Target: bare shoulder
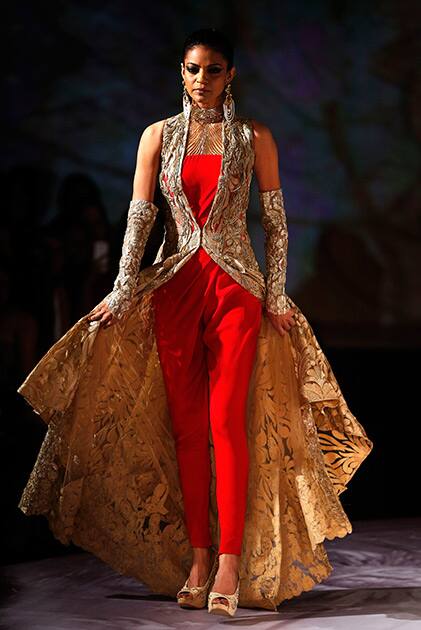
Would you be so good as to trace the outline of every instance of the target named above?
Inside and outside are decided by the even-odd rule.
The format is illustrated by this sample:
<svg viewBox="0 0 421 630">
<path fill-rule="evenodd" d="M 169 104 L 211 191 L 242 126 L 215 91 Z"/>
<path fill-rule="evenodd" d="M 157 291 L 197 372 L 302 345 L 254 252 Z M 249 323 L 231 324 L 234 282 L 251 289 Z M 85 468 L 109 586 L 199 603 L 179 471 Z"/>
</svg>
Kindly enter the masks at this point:
<svg viewBox="0 0 421 630">
<path fill-rule="evenodd" d="M 139 147 L 148 152 L 154 154 L 158 153 L 161 149 L 162 139 L 162 135 L 163 129 L 166 119 L 163 119 L 150 124 L 143 130 L 141 135 L 139 143 Z"/>
<path fill-rule="evenodd" d="M 259 159 L 262 155 L 265 159 L 273 154 L 274 158 L 277 154 L 277 145 L 270 128 L 266 125 L 254 119 L 251 119 L 253 130 L 253 140 L 256 159 Z"/>
<path fill-rule="evenodd" d="M 274 141 L 272 133 L 269 127 L 263 123 L 255 119 L 251 119 L 253 130 L 253 134 L 255 142 L 260 143 L 268 143 Z"/>
</svg>

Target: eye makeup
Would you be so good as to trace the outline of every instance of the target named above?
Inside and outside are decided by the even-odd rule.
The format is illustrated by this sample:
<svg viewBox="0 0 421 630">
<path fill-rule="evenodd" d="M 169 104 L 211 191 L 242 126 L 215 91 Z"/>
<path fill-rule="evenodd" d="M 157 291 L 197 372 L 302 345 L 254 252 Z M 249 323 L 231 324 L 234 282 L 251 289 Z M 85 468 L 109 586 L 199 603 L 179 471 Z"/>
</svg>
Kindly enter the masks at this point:
<svg viewBox="0 0 421 630">
<path fill-rule="evenodd" d="M 197 74 L 199 70 L 199 66 L 189 63 L 186 67 L 188 72 L 192 74 Z M 222 71 L 222 67 L 218 66 L 212 66 L 208 68 L 208 72 L 212 74 L 217 74 L 221 72 Z"/>
</svg>

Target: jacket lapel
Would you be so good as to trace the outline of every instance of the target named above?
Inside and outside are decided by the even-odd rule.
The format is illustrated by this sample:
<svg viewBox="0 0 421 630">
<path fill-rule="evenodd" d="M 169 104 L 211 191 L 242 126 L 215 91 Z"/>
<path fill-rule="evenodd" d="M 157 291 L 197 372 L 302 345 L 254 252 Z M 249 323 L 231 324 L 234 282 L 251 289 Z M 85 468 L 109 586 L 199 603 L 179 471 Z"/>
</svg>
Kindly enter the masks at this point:
<svg viewBox="0 0 421 630">
<path fill-rule="evenodd" d="M 181 171 L 187 147 L 188 134 L 190 123 L 190 115 L 187 121 L 182 111 L 180 115 L 180 121 L 179 136 L 181 140 L 178 144 L 178 148 L 175 166 L 176 172 L 176 183 L 178 190 L 178 195 L 182 202 L 186 212 L 199 229 L 194 214 L 183 189 Z M 232 135 L 231 127 L 224 118 L 222 125 L 222 153 L 221 168 L 213 201 L 206 221 L 204 227 L 207 225 L 220 201 L 223 189 L 227 180 L 229 156 L 231 155 Z"/>
</svg>

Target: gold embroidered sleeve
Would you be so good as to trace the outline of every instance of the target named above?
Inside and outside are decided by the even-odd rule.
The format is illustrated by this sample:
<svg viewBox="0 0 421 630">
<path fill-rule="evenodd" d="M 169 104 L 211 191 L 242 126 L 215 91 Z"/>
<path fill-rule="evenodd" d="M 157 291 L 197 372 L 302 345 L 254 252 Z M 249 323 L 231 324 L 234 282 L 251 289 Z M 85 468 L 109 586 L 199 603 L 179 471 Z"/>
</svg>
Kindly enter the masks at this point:
<svg viewBox="0 0 421 630">
<path fill-rule="evenodd" d="M 158 211 L 158 208 L 150 201 L 139 199 L 130 201 L 127 221 L 127 225 L 123 241 L 122 252 L 119 264 L 119 270 L 112 291 L 102 300 L 107 304 L 113 315 L 119 318 L 125 313 L 128 308 L 135 289 L 141 260 L 143 256 L 146 243 Z"/>
<path fill-rule="evenodd" d="M 285 291 L 287 262 L 288 234 L 287 224 L 283 198 L 282 189 L 278 188 L 270 191 L 259 192 L 261 215 L 261 220 L 265 233 L 266 292 L 266 310 L 276 314 L 284 314 L 289 308 Z"/>
</svg>

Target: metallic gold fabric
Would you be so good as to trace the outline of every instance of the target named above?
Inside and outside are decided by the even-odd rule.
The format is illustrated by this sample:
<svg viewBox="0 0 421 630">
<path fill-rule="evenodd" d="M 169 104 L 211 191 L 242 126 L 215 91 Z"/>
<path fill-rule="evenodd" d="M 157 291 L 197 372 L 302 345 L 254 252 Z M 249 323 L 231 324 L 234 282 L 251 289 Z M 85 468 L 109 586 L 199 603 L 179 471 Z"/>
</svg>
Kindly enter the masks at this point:
<svg viewBox="0 0 421 630">
<path fill-rule="evenodd" d="M 236 119 L 230 132 L 225 129 L 223 171 L 212 211 L 201 235 L 179 184 L 179 171 L 187 128 L 179 115 L 166 120 L 160 181 L 168 202 L 165 240 L 153 265 L 139 272 L 128 310 L 106 329 L 84 316 L 44 355 L 18 390 L 48 425 L 46 436 L 18 506 L 26 514 L 45 514 L 54 535 L 65 545 L 70 541 L 101 558 L 119 572 L 136 577 L 158 593 L 174 596 L 188 576 L 191 553 L 183 520 L 183 506 L 167 401 L 154 333 L 152 289 L 169 277 L 191 256 L 201 241 L 211 255 L 248 289 L 263 298 L 262 274 L 255 269 L 248 239 L 242 240 L 252 162 L 249 121 Z M 302 593 L 327 577 L 332 569 L 323 546 L 324 538 L 343 537 L 353 529 L 338 497 L 373 447 L 363 428 L 350 411 L 309 323 L 290 297 L 287 302 L 296 308 L 296 325 L 282 338 L 263 313 L 248 396 L 248 426 L 250 461 L 249 489 L 242 558 L 239 605 L 272 609 L 282 601 Z M 213 541 L 218 541 L 213 440 L 209 433 L 212 466 L 211 521 Z"/>
<path fill-rule="evenodd" d="M 200 123 L 192 119 L 190 122 L 189 133 L 187 142 L 186 155 L 209 154 L 223 154 L 222 137 L 222 122 L 214 122 Z"/>
<path fill-rule="evenodd" d="M 265 243 L 266 281 L 267 292 L 265 305 L 267 310 L 275 314 L 283 314 L 290 308 L 285 290 L 287 263 L 288 233 L 282 189 L 278 188 L 270 191 L 259 192 L 262 224 L 266 234 Z"/>
<path fill-rule="evenodd" d="M 158 208 L 152 202 L 144 200 L 131 200 L 129 206 L 127 225 L 123 241 L 122 252 L 119 264 L 119 272 L 115 281 L 112 291 L 104 300 L 113 314 L 117 317 L 122 317 L 129 306 L 136 284 L 136 280 L 141 260 L 143 256 L 146 243 L 154 221 L 158 212 Z"/>
<path fill-rule="evenodd" d="M 246 219 L 254 161 L 253 132 L 251 121 L 245 118 L 236 118 L 232 124 L 222 122 L 222 143 L 223 149 L 220 174 L 214 199 L 205 225 L 200 229 L 183 189 L 181 176 L 182 162 L 187 149 L 190 125 L 182 112 L 165 120 L 161 154 L 161 166 L 158 179 L 164 197 L 165 237 L 153 264 L 140 272 L 134 296 L 138 296 L 163 284 L 179 270 L 201 245 L 217 263 L 245 288 L 264 302 L 266 294 L 266 281 L 255 256 L 248 231 Z"/>
</svg>

